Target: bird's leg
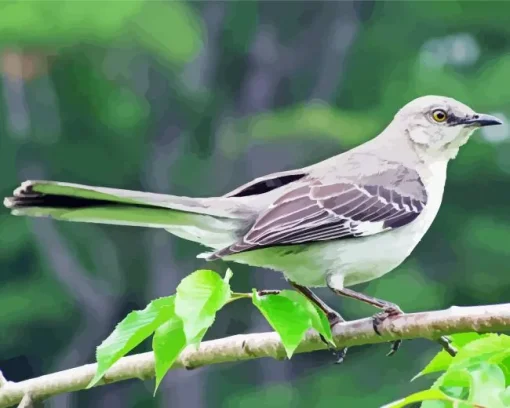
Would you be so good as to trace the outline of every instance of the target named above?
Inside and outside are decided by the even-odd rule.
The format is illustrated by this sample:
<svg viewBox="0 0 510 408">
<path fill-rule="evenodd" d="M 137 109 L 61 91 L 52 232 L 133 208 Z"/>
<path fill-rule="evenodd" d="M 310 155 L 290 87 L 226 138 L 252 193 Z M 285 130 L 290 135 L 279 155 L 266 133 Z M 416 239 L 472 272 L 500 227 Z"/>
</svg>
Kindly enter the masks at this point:
<svg viewBox="0 0 510 408">
<path fill-rule="evenodd" d="M 339 289 L 328 286 L 335 294 L 359 300 L 366 303 L 383 310 L 381 312 L 374 315 L 373 318 L 373 327 L 375 332 L 379 335 L 381 335 L 380 330 L 380 326 L 385 319 L 400 315 L 404 313 L 399 306 L 393 303 L 373 297 L 345 288 Z M 455 348 L 451 346 L 451 340 L 445 336 L 441 336 L 437 341 L 443 348 L 446 352 L 455 357 L 456 353 Z M 387 355 L 390 356 L 397 352 L 403 340 L 398 340 L 392 341 L 392 345 L 390 351 Z"/>
<path fill-rule="evenodd" d="M 331 327 L 337 324 L 345 321 L 342 316 L 328 305 L 321 299 L 310 289 L 307 287 L 299 285 L 289 280 L 288 283 L 301 293 L 325 313 L 327 317 Z M 344 359 L 348 349 L 346 347 L 341 350 L 335 349 L 327 342 L 321 334 L 320 335 L 322 341 L 327 344 L 329 350 L 332 351 L 336 358 L 336 363 L 341 363 Z"/>
<path fill-rule="evenodd" d="M 403 312 L 398 305 L 376 298 L 345 288 L 339 289 L 329 286 L 333 292 L 339 295 L 356 299 L 381 309 L 383 311 L 373 316 L 373 330 L 379 335 L 381 335 L 379 328 L 383 321 L 390 317 L 397 316 L 404 313 Z M 391 348 L 388 356 L 395 354 L 398 350 L 401 344 L 402 340 L 399 339 L 392 342 Z"/>
<path fill-rule="evenodd" d="M 326 315 L 331 326 L 331 327 L 341 322 L 345 321 L 342 316 L 328 305 L 321 299 L 310 289 L 307 287 L 299 285 L 291 281 L 288 281 L 291 286 L 292 286 L 306 297 L 313 303 L 323 311 Z"/>
</svg>

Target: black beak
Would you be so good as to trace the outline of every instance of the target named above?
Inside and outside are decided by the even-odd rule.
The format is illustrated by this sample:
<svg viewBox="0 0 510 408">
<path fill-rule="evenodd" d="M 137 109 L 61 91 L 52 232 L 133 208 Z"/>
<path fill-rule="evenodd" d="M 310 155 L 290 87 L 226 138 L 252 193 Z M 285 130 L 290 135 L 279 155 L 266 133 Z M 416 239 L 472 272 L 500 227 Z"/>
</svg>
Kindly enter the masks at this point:
<svg viewBox="0 0 510 408">
<path fill-rule="evenodd" d="M 499 119 L 494 116 L 486 114 L 475 114 L 471 116 L 464 118 L 459 121 L 459 124 L 467 125 L 471 125 L 481 127 L 497 125 L 503 124 L 503 122 Z"/>
</svg>

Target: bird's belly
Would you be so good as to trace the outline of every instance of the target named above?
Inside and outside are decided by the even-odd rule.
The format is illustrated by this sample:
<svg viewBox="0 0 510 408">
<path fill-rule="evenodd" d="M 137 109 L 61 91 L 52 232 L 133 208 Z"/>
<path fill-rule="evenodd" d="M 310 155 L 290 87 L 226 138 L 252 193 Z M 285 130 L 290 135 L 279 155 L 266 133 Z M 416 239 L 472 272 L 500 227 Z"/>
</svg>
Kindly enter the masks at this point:
<svg viewBox="0 0 510 408">
<path fill-rule="evenodd" d="M 369 281 L 377 278 L 391 271 L 397 267 L 409 256 L 424 234 L 424 231 L 418 230 L 409 226 L 406 230 L 402 229 L 390 231 L 366 238 L 366 242 L 352 242 L 345 248 L 343 248 L 339 255 L 343 260 L 343 268 L 337 272 L 332 270 L 328 272 L 332 275 L 340 275 L 336 278 L 343 280 L 343 286 L 349 286 Z"/>
<path fill-rule="evenodd" d="M 301 285 L 311 287 L 325 287 L 328 275 L 334 275 L 338 284 L 348 286 L 374 279 L 390 271 L 399 265 L 410 253 L 420 239 L 408 239 L 402 243 L 395 242 L 395 236 L 391 237 L 392 234 L 382 233 L 377 236 L 324 242 L 310 245 L 299 245 L 270 248 L 243 253 L 235 255 L 232 260 L 239 262 L 280 271 L 290 280 Z"/>
<path fill-rule="evenodd" d="M 328 275 L 334 275 L 338 284 L 349 286 L 369 281 L 379 277 L 391 271 L 397 267 L 408 257 L 430 227 L 439 209 L 440 196 L 438 202 L 432 202 L 414 222 L 396 229 L 360 239 L 346 240 L 345 244 L 337 249 L 337 257 L 342 260 L 339 270 L 328 270 Z M 327 247 L 324 252 L 328 253 Z"/>
</svg>

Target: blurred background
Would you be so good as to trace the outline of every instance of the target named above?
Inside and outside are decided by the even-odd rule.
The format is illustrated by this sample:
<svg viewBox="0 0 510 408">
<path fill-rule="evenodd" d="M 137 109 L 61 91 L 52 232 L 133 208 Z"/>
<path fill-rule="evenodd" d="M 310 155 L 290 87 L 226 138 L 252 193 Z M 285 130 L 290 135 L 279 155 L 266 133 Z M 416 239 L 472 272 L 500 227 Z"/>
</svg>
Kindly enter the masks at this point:
<svg viewBox="0 0 510 408">
<path fill-rule="evenodd" d="M 1 1 L 0 5 L 0 193 L 5 197 L 24 179 L 37 178 L 195 196 L 220 195 L 253 178 L 272 172 L 308 165 L 366 141 L 382 130 L 401 106 L 418 95 L 433 94 L 452 96 L 481 112 L 510 117 L 510 2 L 477 1 L 226 1 Z M 0 368 L 9 380 L 18 381 L 94 361 L 95 348 L 130 310 L 144 307 L 153 298 L 174 293 L 179 280 L 196 269 L 206 267 L 224 273 L 227 265 L 194 259 L 202 248 L 158 230 L 67 223 L 11 217 L 6 210 L 0 212 Z M 399 354 L 386 359 L 387 345 L 352 348 L 344 364 L 336 367 L 328 351 L 298 356 L 287 362 L 263 360 L 171 372 L 153 399 L 153 382 L 130 381 L 52 398 L 45 407 L 325 407 L 376 407 L 429 385 L 430 379 L 409 380 L 438 350 L 436 343 L 420 340 L 405 342 Z M 393 273 L 356 289 L 398 303 L 406 312 L 508 301 L 510 240 L 510 145 L 508 124 L 479 131 L 451 164 L 443 206 L 429 233 L 407 261 Z M 221 311 L 207 338 L 269 330 L 269 326 L 250 303 L 239 301 Z M 287 287 L 280 274 L 233 265 L 235 290 Z M 339 299 L 324 289 L 318 292 L 349 319 L 372 315 L 375 310 L 356 301 Z"/>
</svg>

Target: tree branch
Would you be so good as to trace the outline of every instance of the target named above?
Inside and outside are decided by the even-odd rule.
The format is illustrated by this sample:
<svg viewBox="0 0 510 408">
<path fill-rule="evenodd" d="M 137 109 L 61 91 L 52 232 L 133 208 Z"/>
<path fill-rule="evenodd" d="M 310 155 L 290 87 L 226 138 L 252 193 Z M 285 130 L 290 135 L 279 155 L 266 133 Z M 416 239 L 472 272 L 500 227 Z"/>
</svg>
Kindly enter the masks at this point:
<svg viewBox="0 0 510 408">
<path fill-rule="evenodd" d="M 379 343 L 397 339 L 410 339 L 422 337 L 436 340 L 441 335 L 473 331 L 479 332 L 510 331 L 510 304 L 469 307 L 452 307 L 446 310 L 407 314 L 384 321 L 381 328 L 381 337 L 374 333 L 371 318 L 347 322 L 334 326 L 333 335 L 338 346 L 349 346 Z M 190 369 L 213 364 L 240 361 L 268 357 L 279 359 L 285 359 L 285 352 L 277 334 L 273 332 L 232 336 L 226 338 L 203 342 L 197 350 L 187 347 L 171 369 L 184 368 Z M 0 387 L 0 408 L 8 407 L 20 402 L 25 395 L 30 395 L 31 399 L 36 400 L 67 392 L 83 390 L 92 378 L 97 368 L 96 363 L 75 368 L 16 383 L 7 381 Z M 126 357 L 117 362 L 106 374 L 100 385 L 136 378 L 144 380 L 154 377 L 154 354 L 150 352 Z M 320 350 L 326 347 L 317 334 L 309 331 L 295 353 L 302 353 Z"/>
</svg>

